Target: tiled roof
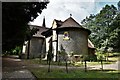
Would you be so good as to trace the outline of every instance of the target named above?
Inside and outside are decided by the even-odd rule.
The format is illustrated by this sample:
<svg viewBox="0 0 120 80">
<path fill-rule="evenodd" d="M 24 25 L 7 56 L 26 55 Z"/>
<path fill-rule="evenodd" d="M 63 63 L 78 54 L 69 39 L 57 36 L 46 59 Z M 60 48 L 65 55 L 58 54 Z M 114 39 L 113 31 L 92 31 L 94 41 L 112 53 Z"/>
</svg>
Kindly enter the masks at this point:
<svg viewBox="0 0 120 80">
<path fill-rule="evenodd" d="M 60 27 L 77 27 L 84 28 L 82 26 L 71 17 L 67 18 L 69 19 L 66 19 Z"/>
<path fill-rule="evenodd" d="M 50 28 L 42 27 L 42 26 L 30 25 L 30 29 L 35 28 L 39 29 L 39 31 L 36 31 L 38 32 L 34 35 L 32 36 L 35 37 L 43 37 L 44 39 L 44 36 L 40 34 L 43 32 L 48 30 Z"/>
<path fill-rule="evenodd" d="M 55 19 L 56 22 L 58 27 L 60 27 L 63 23 L 63 21 L 59 20 L 57 20 Z"/>
<path fill-rule="evenodd" d="M 95 48 L 92 42 L 88 39 L 88 47 L 91 48 Z"/>
<path fill-rule="evenodd" d="M 91 32 L 91 31 L 82 27 L 82 26 L 71 17 L 70 17 L 64 21 L 59 20 L 55 20 L 57 24 L 58 25 L 60 25 L 56 28 L 54 28 L 58 31 L 59 31 L 67 29 L 77 29 L 87 31 L 89 35 Z"/>
</svg>

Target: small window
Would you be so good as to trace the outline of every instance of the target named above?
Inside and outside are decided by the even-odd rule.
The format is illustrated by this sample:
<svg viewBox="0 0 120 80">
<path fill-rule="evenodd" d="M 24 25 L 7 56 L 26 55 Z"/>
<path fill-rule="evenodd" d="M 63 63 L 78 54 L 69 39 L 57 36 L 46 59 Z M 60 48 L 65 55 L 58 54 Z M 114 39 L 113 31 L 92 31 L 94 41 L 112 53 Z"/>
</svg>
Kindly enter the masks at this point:
<svg viewBox="0 0 120 80">
<path fill-rule="evenodd" d="M 64 31 L 64 36 L 63 40 L 69 40 L 69 38 L 70 40 L 69 35 L 67 31 L 65 33 Z"/>
</svg>

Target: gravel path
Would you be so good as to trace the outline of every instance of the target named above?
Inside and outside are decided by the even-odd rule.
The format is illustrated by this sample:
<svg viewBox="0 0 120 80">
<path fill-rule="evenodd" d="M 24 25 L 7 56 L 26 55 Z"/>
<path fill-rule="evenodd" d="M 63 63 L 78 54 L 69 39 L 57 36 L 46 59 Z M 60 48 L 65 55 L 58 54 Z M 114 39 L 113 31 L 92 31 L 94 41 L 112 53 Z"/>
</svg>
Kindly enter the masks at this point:
<svg viewBox="0 0 120 80">
<path fill-rule="evenodd" d="M 115 62 L 117 63 L 109 64 L 105 64 L 103 65 L 103 69 L 111 69 L 120 70 L 120 65 L 119 67 L 120 61 Z M 96 65 L 92 66 L 87 66 L 92 68 L 90 69 L 100 69 L 101 67 L 101 65 Z"/>
<path fill-rule="evenodd" d="M 36 80 L 36 79 L 30 71 L 26 69 L 24 62 L 22 62 L 20 58 L 19 60 L 17 56 L 10 56 L 8 57 L 3 57 L 2 60 L 2 80 L 14 80 L 18 79 L 23 80 Z"/>
</svg>

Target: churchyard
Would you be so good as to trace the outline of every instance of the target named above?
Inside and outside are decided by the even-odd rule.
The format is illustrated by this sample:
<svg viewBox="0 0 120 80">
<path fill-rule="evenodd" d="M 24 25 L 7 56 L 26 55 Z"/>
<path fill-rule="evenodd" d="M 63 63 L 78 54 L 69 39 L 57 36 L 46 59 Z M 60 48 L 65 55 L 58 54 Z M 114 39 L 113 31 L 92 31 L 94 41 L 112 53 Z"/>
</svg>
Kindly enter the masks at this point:
<svg viewBox="0 0 120 80">
<path fill-rule="evenodd" d="M 25 60 L 25 62 L 29 63 L 29 69 L 38 79 L 45 78 L 93 78 L 97 79 L 95 78 L 100 78 L 117 79 L 119 78 L 120 72 L 118 63 L 116 64 L 117 61 L 119 61 L 119 55 L 120 53 L 110 53 L 108 57 L 108 60 L 107 61 L 103 60 L 103 68 L 102 70 L 101 62 L 99 61 L 88 61 L 86 62 L 87 66 L 87 68 L 85 71 L 85 62 L 79 62 L 69 63 L 69 62 L 67 63 L 68 73 L 66 70 L 66 63 L 64 61 L 58 62 L 60 63 L 51 61 L 50 67 L 50 71 L 48 73 L 49 65 L 47 62 L 48 61 L 43 61 L 38 58 L 34 59 Z M 113 68 L 114 69 L 110 68 L 115 66 L 108 67 L 104 69 L 105 66 L 107 65 L 112 65 L 110 64 L 118 65 L 118 69 L 115 69 Z M 95 68 L 95 67 L 99 66 L 98 65 L 100 66 L 97 68 Z M 94 68 L 93 67 L 94 65 Z"/>
</svg>

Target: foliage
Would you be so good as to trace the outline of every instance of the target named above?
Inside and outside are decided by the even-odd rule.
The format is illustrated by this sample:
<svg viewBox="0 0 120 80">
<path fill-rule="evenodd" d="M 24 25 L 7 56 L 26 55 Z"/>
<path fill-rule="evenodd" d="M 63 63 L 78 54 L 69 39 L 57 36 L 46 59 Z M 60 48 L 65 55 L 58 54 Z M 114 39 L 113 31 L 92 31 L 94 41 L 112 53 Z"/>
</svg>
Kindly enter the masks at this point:
<svg viewBox="0 0 120 80">
<path fill-rule="evenodd" d="M 25 37 L 28 31 L 26 30 L 28 30 L 28 26 L 27 26 L 29 22 L 29 21 L 33 21 L 38 15 L 39 12 L 40 14 L 45 7 L 46 9 L 46 7 L 48 3 L 49 2 L 3 2 L 2 5 L 2 27 L 3 25 L 2 30 L 2 48 L 3 46 L 2 50 L 3 52 L 10 51 L 10 50 L 15 48 L 17 46 L 22 46 L 24 42 Z"/>
<path fill-rule="evenodd" d="M 65 48 L 64 50 L 62 44 L 61 47 L 61 52 L 60 50 L 59 55 L 65 62 L 68 58 L 68 55 L 65 50 Z"/>
<path fill-rule="evenodd" d="M 40 30 L 36 28 L 34 28 L 30 29 L 28 26 L 25 37 L 24 39 L 26 40 L 24 41 L 31 40 L 32 36 L 36 33 L 38 33 L 36 32 Z"/>
<path fill-rule="evenodd" d="M 85 60 L 88 61 L 97 61 L 97 56 L 95 55 L 84 55 L 83 58 L 84 62 Z"/>
<path fill-rule="evenodd" d="M 97 61 L 97 55 L 89 55 L 89 61 Z"/>
<path fill-rule="evenodd" d="M 62 50 L 60 53 L 61 56 L 64 56 L 68 54 L 66 52 Z"/>
<path fill-rule="evenodd" d="M 108 48 L 111 47 L 115 50 L 118 51 L 120 47 L 120 26 L 119 28 L 120 24 L 120 14 L 115 6 L 113 5 L 109 6 L 111 5 L 105 5 L 107 6 L 103 7 L 101 11 L 97 14 L 96 15 L 92 14 L 88 17 L 87 17 L 84 19 L 83 19 L 81 23 L 82 23 L 82 25 L 88 29 L 89 29 L 93 32 L 92 33 L 90 36 L 90 40 L 95 44 L 96 48 L 103 48 L 104 46 L 104 51 L 107 51 Z"/>
<path fill-rule="evenodd" d="M 65 60 L 66 66 L 65 64 L 66 68 L 66 72 L 68 73 L 68 62 L 67 64 L 68 59 L 68 55 L 65 51 L 65 49 L 61 49 L 63 50 L 60 52 L 61 57 L 63 57 L 64 62 Z"/>
<path fill-rule="evenodd" d="M 120 12 L 120 0 L 117 5 L 118 5 L 118 9 Z"/>
<path fill-rule="evenodd" d="M 105 54 L 102 52 L 96 52 L 97 58 L 97 60 L 104 60 L 105 58 Z"/>
<path fill-rule="evenodd" d="M 16 48 L 12 50 L 12 53 L 15 55 L 19 55 L 21 52 L 21 47 L 17 46 Z"/>
</svg>

